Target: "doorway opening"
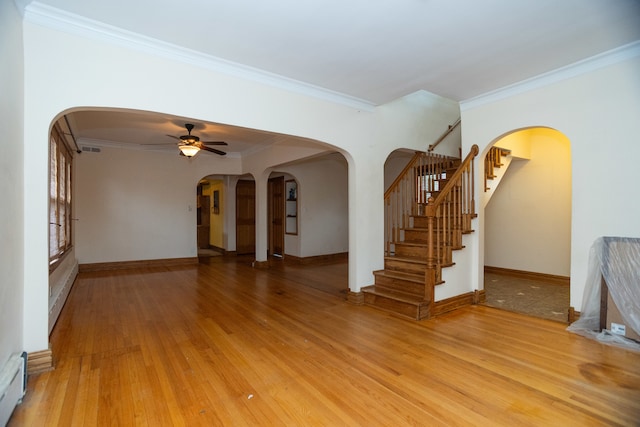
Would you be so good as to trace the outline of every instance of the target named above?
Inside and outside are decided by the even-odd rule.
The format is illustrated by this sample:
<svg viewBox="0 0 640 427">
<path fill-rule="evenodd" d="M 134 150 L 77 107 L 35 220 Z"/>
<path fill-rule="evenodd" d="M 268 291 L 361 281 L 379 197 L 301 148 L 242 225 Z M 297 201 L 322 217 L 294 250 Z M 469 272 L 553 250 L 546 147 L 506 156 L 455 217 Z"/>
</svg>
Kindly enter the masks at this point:
<svg viewBox="0 0 640 427">
<path fill-rule="evenodd" d="M 484 214 L 484 263 L 485 267 L 484 286 L 488 305 L 539 317 L 566 322 L 568 317 L 571 243 L 571 152 L 569 139 L 559 131 L 543 127 L 516 130 L 495 141 L 493 146 L 501 149 L 503 155 L 487 181 L 486 188 L 481 197 Z"/>
<path fill-rule="evenodd" d="M 268 256 L 273 256 L 279 258 L 284 257 L 284 241 L 285 213 L 285 180 L 284 176 L 278 176 L 274 177 L 270 177 L 268 183 L 268 237 L 269 241 L 268 248 Z"/>
<path fill-rule="evenodd" d="M 255 254 L 256 248 L 256 202 L 255 198 L 256 186 L 254 180 L 240 179 L 236 185 L 236 251 L 237 255 L 244 255 Z"/>
<path fill-rule="evenodd" d="M 196 196 L 197 252 L 199 258 L 206 257 L 217 256 L 224 253 L 223 242 L 224 211 L 222 207 L 224 193 L 222 180 L 205 177 L 199 181 L 196 191 Z"/>
</svg>

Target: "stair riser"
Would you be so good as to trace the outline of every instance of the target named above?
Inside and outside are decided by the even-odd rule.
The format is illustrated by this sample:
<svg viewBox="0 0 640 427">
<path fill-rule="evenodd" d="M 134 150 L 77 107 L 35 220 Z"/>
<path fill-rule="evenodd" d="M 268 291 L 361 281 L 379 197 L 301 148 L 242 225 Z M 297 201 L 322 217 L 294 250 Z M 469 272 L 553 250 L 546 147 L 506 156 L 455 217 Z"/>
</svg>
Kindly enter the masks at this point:
<svg viewBox="0 0 640 427">
<path fill-rule="evenodd" d="M 472 230 L 471 223 L 472 225 L 472 216 L 469 214 L 464 214 L 460 219 L 460 224 L 451 224 L 446 228 L 450 231 L 458 229 L 463 232 L 468 232 Z M 421 230 L 414 230 L 417 232 L 422 232 L 427 233 L 428 222 L 428 218 L 424 216 L 413 216 L 413 227 L 417 229 L 423 229 Z M 434 231 L 437 231 L 443 227 L 438 226 L 442 223 L 442 218 L 437 218 L 434 222 Z M 412 230 L 410 229 L 406 229 L 405 233 Z"/>
<path fill-rule="evenodd" d="M 426 265 L 422 264 L 408 263 L 401 261 L 389 260 L 385 260 L 385 270 L 394 271 L 405 273 L 416 274 L 424 275 L 426 271 Z M 441 269 L 436 269 L 436 284 L 441 283 Z"/>
<path fill-rule="evenodd" d="M 408 228 L 403 230 L 404 232 L 404 240 L 426 240 L 428 235 L 428 231 L 425 226 L 425 228 L 417 227 L 414 224 L 414 228 Z"/>
<path fill-rule="evenodd" d="M 395 253 L 397 256 L 401 256 L 414 257 L 419 258 L 426 259 L 428 254 L 428 248 L 425 246 L 420 246 L 396 244 L 395 247 Z"/>
<path fill-rule="evenodd" d="M 365 293 L 364 296 L 364 304 L 370 306 L 395 313 L 402 316 L 418 320 L 428 317 L 428 307 L 422 307 L 400 301 L 377 295 Z"/>
<path fill-rule="evenodd" d="M 423 229 L 404 229 L 404 241 L 416 242 L 422 242 L 426 243 L 428 240 L 428 232 Z M 437 239 L 439 234 L 441 240 L 443 239 L 443 235 L 449 236 L 450 239 L 456 233 L 450 229 L 445 233 L 434 228 L 434 239 Z"/>
<path fill-rule="evenodd" d="M 385 270 L 397 271 L 402 272 L 413 274 L 424 274 L 426 269 L 426 265 L 424 264 L 409 263 L 398 260 L 385 260 Z"/>
<path fill-rule="evenodd" d="M 426 229 L 428 226 L 428 217 L 424 216 L 414 216 L 413 219 L 413 227 Z M 435 217 L 433 223 L 434 221 L 434 229 L 439 228 L 438 226 L 443 223 L 443 218 L 441 217 Z"/>
<path fill-rule="evenodd" d="M 405 245 L 401 244 L 395 244 L 395 256 L 419 258 L 426 260 L 428 256 L 428 247 L 426 246 Z M 439 256 L 443 263 L 447 264 L 452 261 L 452 247 L 447 247 L 441 246 L 437 252 L 433 255 Z"/>
<path fill-rule="evenodd" d="M 418 258 L 426 260 L 428 254 L 427 245 L 419 242 L 413 242 L 409 244 L 396 243 L 392 253 L 398 256 L 406 256 Z M 463 248 L 460 238 L 457 243 L 454 238 L 453 240 L 446 244 L 440 241 L 440 247 L 435 250 L 435 255 L 448 253 L 451 249 L 456 250 Z"/>
<path fill-rule="evenodd" d="M 428 240 L 427 233 L 423 231 L 405 230 L 404 233 L 405 241 L 409 241 L 419 243 L 417 242 L 427 243 Z"/>
<path fill-rule="evenodd" d="M 424 283 L 418 283 L 410 281 L 378 275 L 375 275 L 375 283 L 376 287 L 380 287 L 382 289 L 393 291 L 398 291 L 417 296 L 424 296 L 425 292 L 425 287 Z"/>
</svg>

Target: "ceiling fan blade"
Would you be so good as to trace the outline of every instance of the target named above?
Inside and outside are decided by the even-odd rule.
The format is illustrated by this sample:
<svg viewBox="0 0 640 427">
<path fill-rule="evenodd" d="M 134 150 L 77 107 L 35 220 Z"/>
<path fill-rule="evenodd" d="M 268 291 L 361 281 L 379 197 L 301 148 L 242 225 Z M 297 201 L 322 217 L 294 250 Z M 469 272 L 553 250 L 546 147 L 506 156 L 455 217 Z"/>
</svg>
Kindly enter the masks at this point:
<svg viewBox="0 0 640 427">
<path fill-rule="evenodd" d="M 228 145 L 226 142 L 222 141 L 199 141 L 203 144 L 214 145 L 224 145 L 224 146 Z"/>
<path fill-rule="evenodd" d="M 166 136 L 173 138 L 179 141 L 180 141 L 180 138 L 173 135 L 166 134 Z"/>
<path fill-rule="evenodd" d="M 226 155 L 226 153 L 222 151 L 201 145 L 200 148 L 203 150 L 215 153 L 222 156 Z"/>
</svg>

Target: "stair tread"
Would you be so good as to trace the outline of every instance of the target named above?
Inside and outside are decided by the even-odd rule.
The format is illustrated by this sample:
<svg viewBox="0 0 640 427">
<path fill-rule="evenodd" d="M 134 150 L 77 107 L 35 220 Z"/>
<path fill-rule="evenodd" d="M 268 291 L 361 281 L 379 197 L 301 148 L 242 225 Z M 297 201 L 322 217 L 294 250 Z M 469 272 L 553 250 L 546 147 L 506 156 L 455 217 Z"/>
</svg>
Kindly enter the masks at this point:
<svg viewBox="0 0 640 427">
<path fill-rule="evenodd" d="M 468 232 L 473 231 L 473 229 L 466 230 L 464 229 L 452 229 L 450 228 L 446 230 L 438 229 L 434 229 L 434 234 L 441 234 L 445 233 L 450 234 L 457 232 L 465 233 Z M 393 244 L 400 243 L 398 244 L 410 242 L 417 243 L 425 243 L 427 238 L 420 235 L 418 239 L 408 239 L 403 241 L 395 242 Z M 415 230 L 419 233 L 428 233 L 425 231 L 419 230 Z M 414 232 L 414 230 L 410 229 L 404 229 L 404 231 Z"/>
<path fill-rule="evenodd" d="M 424 284 L 424 274 L 415 274 L 398 271 L 392 270 L 377 270 L 379 271 L 374 271 L 374 275 L 384 276 L 389 278 L 398 279 L 415 282 L 420 284 Z"/>
<path fill-rule="evenodd" d="M 396 245 L 403 245 L 408 246 L 423 247 L 428 246 L 428 242 L 420 240 L 416 240 L 416 241 L 395 242 Z M 466 245 L 461 245 L 463 246 L 452 246 L 451 249 L 456 250 L 464 249 Z M 463 233 L 461 234 L 470 234 L 474 232 L 474 230 L 466 230 L 461 232 Z M 445 242 L 440 242 L 443 243 Z"/>
<path fill-rule="evenodd" d="M 427 246 L 428 243 L 426 241 L 418 240 L 407 240 L 400 242 L 396 242 L 393 244 L 397 245 L 416 246 Z"/>
</svg>

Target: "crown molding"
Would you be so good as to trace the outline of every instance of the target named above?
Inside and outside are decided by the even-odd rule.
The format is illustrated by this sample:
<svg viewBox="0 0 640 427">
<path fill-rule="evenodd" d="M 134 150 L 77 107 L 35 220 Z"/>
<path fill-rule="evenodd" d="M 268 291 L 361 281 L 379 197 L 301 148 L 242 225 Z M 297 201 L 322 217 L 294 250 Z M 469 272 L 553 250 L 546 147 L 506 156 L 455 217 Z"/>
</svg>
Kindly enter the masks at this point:
<svg viewBox="0 0 640 427">
<path fill-rule="evenodd" d="M 21 16 L 24 18 L 25 13 L 25 9 L 30 2 L 32 0 L 14 0 L 14 3 Z"/>
<path fill-rule="evenodd" d="M 522 81 L 460 102 L 460 107 L 461 111 L 465 111 L 510 97 L 584 74 L 618 63 L 640 56 L 640 40 L 620 47 L 591 57 L 572 64 Z"/>
<path fill-rule="evenodd" d="M 374 110 L 376 105 L 368 101 L 324 88 L 244 65 L 162 41 L 71 13 L 35 1 L 25 6 L 24 21 L 48 28 L 121 46 L 147 54 L 162 57 L 235 77 L 260 83 L 292 92 L 370 112 Z"/>
</svg>

